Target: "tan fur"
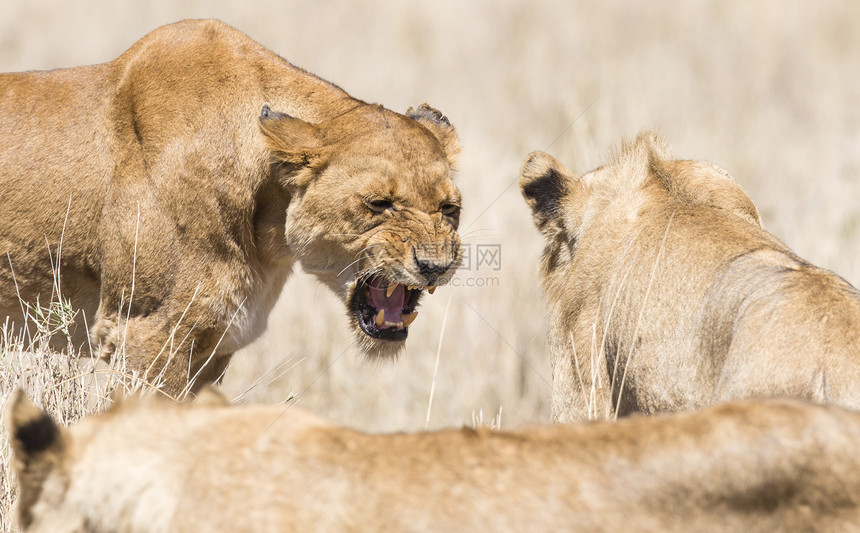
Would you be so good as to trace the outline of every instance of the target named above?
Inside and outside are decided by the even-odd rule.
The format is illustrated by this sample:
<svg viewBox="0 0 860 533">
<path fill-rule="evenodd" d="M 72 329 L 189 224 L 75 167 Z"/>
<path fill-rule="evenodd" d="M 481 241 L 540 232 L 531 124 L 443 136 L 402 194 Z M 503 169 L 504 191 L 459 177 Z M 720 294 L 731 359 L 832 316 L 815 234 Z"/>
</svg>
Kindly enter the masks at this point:
<svg viewBox="0 0 860 533">
<path fill-rule="evenodd" d="M 23 302 L 70 300 L 78 314 L 74 343 L 86 345 L 85 323 L 103 357 L 126 350 L 130 369 L 150 378 L 164 369 L 165 391 L 177 393 L 197 374 L 197 385 L 217 379 L 233 353 L 258 336 L 296 260 L 344 300 L 360 345 L 371 355 L 394 355 L 405 339 L 376 339 L 362 332 L 350 304 L 358 281 L 370 275 L 420 288 L 447 282 L 459 257 L 458 224 L 460 196 L 451 176 L 459 147 L 455 130 L 443 115 L 425 104 L 402 115 L 352 98 L 339 88 L 289 64 L 234 29 L 217 21 L 184 21 L 154 30 L 111 63 L 61 70 L 0 75 L 0 315 L 23 325 Z M 391 201 L 392 207 L 377 214 L 368 203 L 374 200 Z M 315 315 L 313 301 L 295 304 Z M 59 285 L 51 268 L 59 265 Z"/>
<path fill-rule="evenodd" d="M 212 403 L 178 405 L 162 400 L 127 400 L 106 414 L 88 418 L 65 430 L 55 426 L 19 392 L 11 399 L 6 417 L 20 489 L 19 519 L 26 532 L 98 532 L 271 531 L 283 532 L 456 531 L 839 531 L 856 526 L 860 517 L 860 459 L 855 451 L 860 434 L 860 413 L 791 400 L 739 401 L 698 412 L 659 417 L 632 417 L 619 422 L 525 428 L 517 431 L 447 430 L 429 433 L 373 435 L 333 426 L 296 407 L 270 406 L 227 407 Z"/>
<path fill-rule="evenodd" d="M 723 170 L 707 162 L 673 160 L 655 135 L 644 133 L 622 149 L 610 164 L 578 177 L 546 153 L 532 153 L 521 170 L 520 185 L 545 241 L 541 270 L 549 311 L 549 331 L 553 370 L 553 418 L 558 421 L 608 417 L 634 412 L 655 413 L 697 408 L 731 398 L 784 395 L 860 408 L 860 292 L 836 275 L 803 261 L 775 237 L 762 229 L 753 203 Z"/>
</svg>

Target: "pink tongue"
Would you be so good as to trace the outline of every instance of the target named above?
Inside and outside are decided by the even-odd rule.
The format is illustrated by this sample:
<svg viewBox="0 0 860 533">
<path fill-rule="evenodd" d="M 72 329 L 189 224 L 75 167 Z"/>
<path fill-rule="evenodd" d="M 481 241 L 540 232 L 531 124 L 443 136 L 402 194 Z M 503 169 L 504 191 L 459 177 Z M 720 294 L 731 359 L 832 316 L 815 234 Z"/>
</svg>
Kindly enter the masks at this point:
<svg viewBox="0 0 860 533">
<path fill-rule="evenodd" d="M 372 305 L 379 310 L 384 310 L 384 317 L 385 321 L 394 323 L 402 321 L 401 313 L 403 308 L 406 293 L 403 285 L 398 284 L 390 297 L 386 296 L 387 287 L 376 287 L 377 283 L 375 279 L 374 282 L 369 284 Z"/>
</svg>

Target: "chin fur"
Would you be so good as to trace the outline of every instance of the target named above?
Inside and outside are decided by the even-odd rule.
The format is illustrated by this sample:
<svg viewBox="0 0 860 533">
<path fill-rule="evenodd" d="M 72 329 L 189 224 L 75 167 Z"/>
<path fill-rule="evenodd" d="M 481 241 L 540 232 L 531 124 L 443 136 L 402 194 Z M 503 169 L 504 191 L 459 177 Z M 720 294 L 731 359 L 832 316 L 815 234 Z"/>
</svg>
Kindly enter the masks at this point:
<svg viewBox="0 0 860 533">
<path fill-rule="evenodd" d="M 372 338 L 365 333 L 354 323 L 352 327 L 355 345 L 357 349 L 366 360 L 376 362 L 392 361 L 396 360 L 404 349 L 406 344 L 405 340 L 384 340 Z"/>
</svg>

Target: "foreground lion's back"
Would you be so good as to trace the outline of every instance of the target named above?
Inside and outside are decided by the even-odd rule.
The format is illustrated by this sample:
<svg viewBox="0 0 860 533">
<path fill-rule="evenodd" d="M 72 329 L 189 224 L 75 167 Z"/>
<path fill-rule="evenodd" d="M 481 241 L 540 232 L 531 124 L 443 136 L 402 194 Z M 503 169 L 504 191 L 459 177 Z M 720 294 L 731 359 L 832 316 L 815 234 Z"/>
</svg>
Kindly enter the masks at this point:
<svg viewBox="0 0 860 533">
<path fill-rule="evenodd" d="M 244 407 L 186 407 L 145 405 L 109 414 L 73 471 L 90 472 L 91 482 L 74 484 L 83 500 L 105 506 L 121 504 L 97 493 L 114 482 L 141 484 L 127 492 L 138 517 L 159 516 L 166 530 L 377 531 L 429 531 L 452 530 L 527 531 L 580 530 L 685 531 L 693 529 L 771 531 L 783 528 L 838 527 L 858 517 L 856 495 L 860 489 L 860 462 L 852 451 L 860 435 L 860 414 L 787 400 L 735 402 L 699 412 L 652 418 L 632 418 L 621 422 L 528 428 L 512 432 L 464 429 L 412 434 L 370 435 L 334 426 L 298 409 L 270 406 Z"/>
<path fill-rule="evenodd" d="M 374 435 L 337 427 L 290 406 L 231 407 L 209 398 L 190 406 L 152 400 L 124 402 L 106 414 L 87 418 L 68 430 L 57 425 L 18 391 L 8 404 L 5 422 L 11 436 L 25 527 L 30 531 L 70 530 L 76 523 L 90 531 L 478 531 L 727 531 L 840 530 L 860 521 L 860 462 L 855 449 L 860 436 L 860 413 L 792 400 L 738 401 L 695 412 L 656 417 L 634 417 L 616 422 L 526 428 L 516 431 L 462 430 Z"/>
</svg>

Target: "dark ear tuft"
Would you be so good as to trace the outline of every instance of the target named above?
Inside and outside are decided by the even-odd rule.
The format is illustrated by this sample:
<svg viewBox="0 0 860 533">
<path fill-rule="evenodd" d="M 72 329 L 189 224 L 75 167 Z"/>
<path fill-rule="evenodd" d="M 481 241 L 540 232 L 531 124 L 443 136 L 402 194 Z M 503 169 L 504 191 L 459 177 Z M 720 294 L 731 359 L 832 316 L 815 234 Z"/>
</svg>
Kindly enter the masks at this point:
<svg viewBox="0 0 860 533">
<path fill-rule="evenodd" d="M 525 161 L 520 172 L 520 185 L 521 191 L 535 218 L 535 221 L 539 228 L 551 219 L 556 218 L 559 214 L 562 201 L 569 194 L 569 180 L 570 172 L 550 155 L 543 152 L 533 152 Z"/>
<path fill-rule="evenodd" d="M 59 433 L 57 426 L 52 419 L 47 413 L 43 413 L 42 415 L 19 426 L 14 434 L 14 438 L 17 442 L 17 446 L 28 454 L 33 455 L 40 453 L 51 447 L 57 440 Z"/>
<path fill-rule="evenodd" d="M 264 104 L 260 116 L 260 120 L 276 120 L 284 118 L 293 118 L 288 115 L 271 109 L 268 104 Z"/>
<path fill-rule="evenodd" d="M 452 168 L 456 166 L 457 161 L 461 148 L 458 136 L 455 129 L 447 117 L 438 110 L 423 102 L 418 108 L 410 107 L 406 112 L 406 116 L 416 121 L 432 132 L 439 141 L 442 146 L 449 164 Z"/>
<path fill-rule="evenodd" d="M 10 436 L 10 444 L 18 460 L 25 464 L 29 463 L 33 458 L 61 443 L 61 430 L 48 414 L 42 411 L 31 402 L 21 389 L 14 391 L 8 400 L 5 416 L 5 424 L 7 432 Z"/>
<path fill-rule="evenodd" d="M 21 389 L 14 391 L 7 401 L 3 422 L 13 453 L 13 465 L 18 481 L 19 490 L 18 505 L 18 518 L 19 526 L 26 530 L 33 521 L 32 510 L 42 492 L 44 482 L 48 476 L 62 466 L 66 456 L 66 439 L 65 430 L 56 424 L 51 417 L 33 404 Z"/>
<path fill-rule="evenodd" d="M 448 118 L 439 111 L 425 102 L 421 104 L 418 108 L 410 107 L 407 111 L 407 116 L 416 120 L 423 119 L 427 119 L 445 127 L 450 127 L 452 126 Z"/>
</svg>

